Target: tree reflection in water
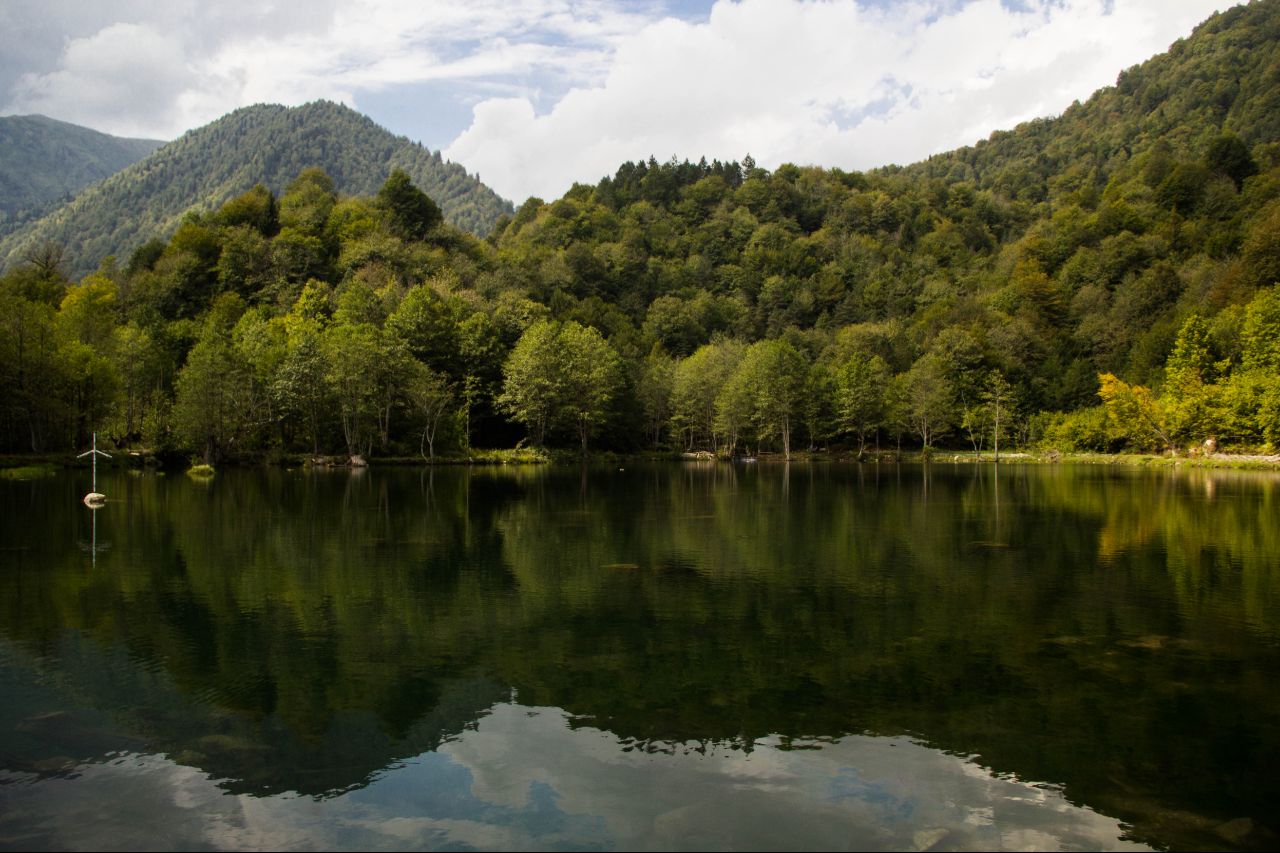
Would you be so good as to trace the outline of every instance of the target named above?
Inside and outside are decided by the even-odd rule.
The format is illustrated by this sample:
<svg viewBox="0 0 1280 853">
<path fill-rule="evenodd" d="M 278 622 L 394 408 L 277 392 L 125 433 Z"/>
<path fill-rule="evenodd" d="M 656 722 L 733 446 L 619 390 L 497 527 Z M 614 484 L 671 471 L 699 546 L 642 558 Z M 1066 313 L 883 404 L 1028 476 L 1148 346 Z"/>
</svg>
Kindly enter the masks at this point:
<svg viewBox="0 0 1280 853">
<path fill-rule="evenodd" d="M 575 731 L 613 745 L 614 764 L 691 749 L 756 761 L 811 746 L 831 768 L 882 748 L 943 749 L 1000 773 L 1059 785 L 1068 799 L 1133 824 L 1132 837 L 1163 846 L 1266 846 L 1277 787 L 1269 770 L 1277 757 L 1277 570 L 1276 479 L 1263 475 L 1005 466 L 814 466 L 794 465 L 507 469 L 341 472 L 227 472 L 205 486 L 180 478 L 118 475 L 98 523 L 115 545 L 93 567 L 76 544 L 91 523 L 67 479 L 3 484 L 0 524 L 6 675 L 5 767 L 22 778 L 45 778 L 112 754 L 159 753 L 214 778 L 221 790 L 260 797 L 291 792 L 329 798 L 412 771 L 386 769 L 444 754 L 467 768 L 475 792 L 494 776 L 528 774 L 544 735 L 509 722 L 505 758 L 481 758 L 496 716 L 516 707 L 548 708 L 574 754 Z M 566 777 L 544 767 L 541 781 L 566 798 Z"/>
</svg>

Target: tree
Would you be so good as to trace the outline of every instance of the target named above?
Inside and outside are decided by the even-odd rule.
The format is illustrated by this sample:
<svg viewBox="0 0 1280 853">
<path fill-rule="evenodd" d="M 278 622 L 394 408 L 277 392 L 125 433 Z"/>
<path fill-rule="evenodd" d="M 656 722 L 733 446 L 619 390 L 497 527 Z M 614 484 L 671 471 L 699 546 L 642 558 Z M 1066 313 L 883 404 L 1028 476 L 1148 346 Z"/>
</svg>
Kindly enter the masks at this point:
<svg viewBox="0 0 1280 853">
<path fill-rule="evenodd" d="M 409 364 L 406 386 L 406 395 L 424 424 L 420 444 L 420 455 L 429 461 L 434 461 L 434 441 L 439 423 L 454 401 L 454 390 L 444 375 L 413 359 Z M 424 455 L 422 447 L 424 441 L 429 450 Z"/>
<path fill-rule="evenodd" d="M 705 439 L 712 450 L 716 450 L 717 430 L 716 424 L 718 396 L 745 352 L 744 344 L 733 340 L 720 340 L 702 346 L 689 357 L 677 363 L 673 380 L 671 421 L 674 433 L 685 435 L 685 448 L 690 451 L 701 437 Z"/>
<path fill-rule="evenodd" d="M 24 295 L 28 299 L 56 304 L 60 301 L 68 283 L 65 267 L 66 250 L 62 244 L 51 240 L 47 240 L 28 247 L 22 253 L 23 266 L 19 273 L 19 280 L 23 282 Z"/>
<path fill-rule="evenodd" d="M 279 318 L 272 317 L 269 311 L 260 307 L 244 312 L 232 331 L 232 344 L 236 355 L 247 368 L 247 380 L 251 386 L 243 399 L 253 408 L 243 414 L 251 420 L 253 427 L 280 427 L 280 415 L 272 389 L 273 382 L 286 356 L 288 345 L 288 337 L 284 322 Z"/>
<path fill-rule="evenodd" d="M 621 362 L 613 349 L 597 330 L 570 321 L 564 324 L 560 337 L 562 341 L 565 377 L 564 385 L 566 416 L 572 420 L 578 432 L 582 453 L 586 455 L 589 437 L 610 413 L 610 407 L 622 385 Z"/>
<path fill-rule="evenodd" d="M 1197 438 L 1211 428 L 1213 396 L 1209 391 L 1215 367 L 1211 351 L 1208 327 L 1198 314 L 1192 314 L 1181 327 L 1165 367 L 1165 382 L 1162 396 L 1167 406 L 1170 430 L 1174 437 L 1183 440 Z"/>
<path fill-rule="evenodd" d="M 809 366 L 806 373 L 804 391 L 800 405 L 800 416 L 803 421 L 809 440 L 809 450 L 815 450 L 835 432 L 838 415 L 836 411 L 837 381 L 829 364 L 824 361 L 817 361 Z"/>
<path fill-rule="evenodd" d="M 117 444 L 141 438 L 144 415 L 148 405 L 159 392 L 163 374 L 162 353 L 150 331 L 134 322 L 114 328 L 113 350 L 117 374 L 120 378 L 120 397 L 116 411 L 117 421 L 116 434 Z"/>
<path fill-rule="evenodd" d="M 545 320 L 528 328 L 517 343 L 504 365 L 504 389 L 497 401 L 500 408 L 525 425 L 535 446 L 544 446 L 547 431 L 558 415 L 563 392 L 558 346 L 558 325 Z"/>
<path fill-rule="evenodd" d="M 504 390 L 497 402 L 501 408 L 526 425 L 536 445 L 543 445 L 549 428 L 564 426 L 576 429 L 583 454 L 587 449 L 589 437 L 609 413 L 609 407 L 621 384 L 620 360 L 597 330 L 571 321 L 560 323 L 540 321 L 529 328 L 519 340 L 504 366 Z"/>
<path fill-rule="evenodd" d="M 1100 389 L 1098 393 L 1106 409 L 1112 435 L 1140 448 L 1150 448 L 1157 440 L 1164 449 L 1173 447 L 1165 409 L 1148 388 L 1138 385 L 1129 385 L 1110 373 L 1099 374 Z"/>
<path fill-rule="evenodd" d="M 10 439 L 12 448 L 23 447 L 35 452 L 44 451 L 65 432 L 67 365 L 60 346 L 67 338 L 59 332 L 59 317 L 54 308 L 42 295 L 30 290 L 29 270 L 25 268 L 0 277 L 0 424 L 13 430 Z"/>
<path fill-rule="evenodd" d="M 377 198 L 380 205 L 386 212 L 392 233 L 404 240 L 422 240 L 441 223 L 443 216 L 438 206 L 424 193 L 415 186 L 405 171 L 396 168 L 378 191 Z"/>
<path fill-rule="evenodd" d="M 751 425 L 754 403 L 753 385 L 754 381 L 751 371 L 735 369 L 719 389 L 714 402 L 714 424 L 716 433 L 723 438 L 722 446 L 727 454 L 732 455 L 736 453 L 737 445 L 744 430 Z"/>
<path fill-rule="evenodd" d="M 1009 420 L 1009 414 L 1013 406 L 1013 388 L 1000 371 L 996 370 L 989 373 L 986 385 L 982 392 L 982 398 L 991 415 L 991 424 L 995 461 L 999 463 L 999 444 L 1003 429 Z"/>
<path fill-rule="evenodd" d="M 314 323 L 294 326 L 283 360 L 273 378 L 270 390 L 271 396 L 278 410 L 288 423 L 292 419 L 300 419 L 306 426 L 313 454 L 320 453 L 320 430 L 330 390 L 328 382 L 328 365 L 322 345 L 319 328 Z"/>
<path fill-rule="evenodd" d="M 660 347 L 656 346 L 639 367 L 640 373 L 636 386 L 636 394 L 645 416 L 647 431 L 652 437 L 653 446 L 657 448 L 660 444 L 663 427 L 667 425 L 671 416 L 671 405 L 675 374 L 675 360 L 662 351 Z"/>
<path fill-rule="evenodd" d="M 466 447 L 471 447 L 473 423 L 491 411 L 493 401 L 500 392 L 503 365 L 506 353 L 498 326 L 489 313 L 477 311 L 458 323 L 459 354 L 463 366 L 461 394 L 462 398 L 463 439 Z"/>
<path fill-rule="evenodd" d="M 1204 158 L 1205 165 L 1213 172 L 1231 178 L 1238 190 L 1242 187 L 1245 179 L 1257 173 L 1259 168 L 1251 155 L 1248 148 L 1238 136 L 1227 132 L 1215 138 L 1209 145 Z"/>
<path fill-rule="evenodd" d="M 948 375 L 947 367 L 935 353 L 928 353 L 916 361 L 906 375 L 905 386 L 905 412 L 912 429 L 921 439 L 924 450 L 928 451 L 933 439 L 951 427 L 955 416 L 955 394 Z"/>
<path fill-rule="evenodd" d="M 248 191 L 224 203 L 213 217 L 215 224 L 231 227 L 248 226 L 264 237 L 273 237 L 279 228 L 279 212 L 275 197 L 263 184 L 259 183 Z"/>
<path fill-rule="evenodd" d="M 411 288 L 387 320 L 387 327 L 403 340 L 415 358 L 434 369 L 456 375 L 460 352 L 458 313 L 452 304 L 429 284 L 421 284 Z"/>
<path fill-rule="evenodd" d="M 206 463 L 213 464 L 237 448 L 245 431 L 246 402 L 241 396 L 249 383 L 248 369 L 237 356 L 230 344 L 229 336 L 215 328 L 208 328 L 192 350 L 176 380 L 173 419 L 178 438 L 188 447 L 199 451 Z"/>
<path fill-rule="evenodd" d="M 278 214 L 279 224 L 285 228 L 289 228 L 302 235 L 320 237 L 324 232 L 331 212 L 336 202 L 336 194 L 333 181 L 321 168 L 311 167 L 302 170 L 299 174 L 287 187 L 279 202 Z"/>
<path fill-rule="evenodd" d="M 370 453 L 377 431 L 382 397 L 378 384 L 382 356 L 378 328 L 369 324 L 346 324 L 338 323 L 325 330 L 322 341 L 325 358 L 325 381 L 332 388 L 336 401 L 341 425 L 349 456 L 366 456 Z"/>
<path fill-rule="evenodd" d="M 237 292 L 249 299 L 256 297 L 272 281 L 273 259 L 271 243 L 255 229 L 247 225 L 238 225 L 226 229 L 221 252 L 216 267 L 217 278 L 222 288 Z"/>
<path fill-rule="evenodd" d="M 802 355 L 788 342 L 781 340 L 766 340 L 755 343 L 748 348 L 726 386 L 737 392 L 738 399 L 749 402 L 751 420 L 761 438 L 779 437 L 785 458 L 790 460 L 791 436 L 795 421 L 801 415 L 801 402 L 804 396 L 807 366 Z"/>
<path fill-rule="evenodd" d="M 1267 288 L 1280 284 L 1280 202 L 1274 201 L 1257 214 L 1248 230 L 1241 248 L 1242 273 L 1249 282 L 1256 286 Z"/>
<path fill-rule="evenodd" d="M 863 457 L 867 436 L 884 425 L 887 415 L 887 403 L 886 394 L 891 377 L 889 367 L 879 355 L 873 355 L 868 358 L 862 354 L 856 354 L 842 365 L 837 373 L 838 407 L 841 426 L 855 435 L 859 441 L 858 457 Z"/>
<path fill-rule="evenodd" d="M 1248 305 L 1241 331 L 1242 367 L 1247 370 L 1260 369 L 1280 369 L 1280 286 L 1273 286 L 1261 290 Z"/>
</svg>

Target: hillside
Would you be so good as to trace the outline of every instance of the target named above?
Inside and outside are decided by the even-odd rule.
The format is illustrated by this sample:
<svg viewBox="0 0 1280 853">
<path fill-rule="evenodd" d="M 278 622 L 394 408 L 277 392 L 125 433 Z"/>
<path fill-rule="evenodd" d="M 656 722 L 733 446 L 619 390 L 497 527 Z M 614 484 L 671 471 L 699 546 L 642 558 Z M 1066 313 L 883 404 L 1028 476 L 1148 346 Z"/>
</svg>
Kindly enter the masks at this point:
<svg viewBox="0 0 1280 853">
<path fill-rule="evenodd" d="M 6 233 L 45 212 L 52 206 L 66 202 L 79 190 L 138 161 L 164 143 L 157 140 L 120 138 L 39 115 L 0 117 L 0 233 Z"/>
<path fill-rule="evenodd" d="M 1280 92 L 1280 0 L 1265 0 L 1212 17 L 1181 41 L 1058 118 L 1037 121 L 919 164 L 860 173 L 786 164 L 770 172 L 748 162 L 627 162 L 613 176 L 546 203 L 531 198 L 481 241 L 438 223 L 438 211 L 400 174 L 383 184 L 376 198 L 338 198 L 325 174 L 305 171 L 278 198 L 260 189 L 186 222 L 174 234 L 73 287 L 59 276 L 55 255 L 46 254 L 0 278 L 0 347 L 0 447 L 74 446 L 99 422 L 117 441 L 232 458 L 272 452 L 419 454 L 425 441 L 448 453 L 530 439 L 535 444 L 755 452 L 806 447 L 988 447 L 994 442 L 1099 450 L 1276 447 L 1280 442 Z M 76 204 L 112 185 L 140 186 L 172 160 L 165 149 L 85 194 Z M 340 143 L 321 133 L 280 156 L 296 167 Z M 255 108 L 228 118 L 278 125 L 282 108 Z M 187 173 L 176 169 L 159 184 L 181 190 Z M 197 201 L 211 196 L 194 183 L 183 191 Z M 46 345 L 38 355 L 16 342 Z"/>
<path fill-rule="evenodd" d="M 1180 324 L 1192 311 L 1212 316 L 1230 308 L 1217 336 L 1230 351 L 1230 317 L 1280 270 L 1272 258 L 1280 153 L 1280 3 L 1269 0 L 1215 15 L 1165 53 L 1121 74 L 1118 82 L 1054 119 L 1040 120 L 912 166 L 859 173 L 786 165 L 770 173 L 747 164 L 629 163 L 595 187 L 578 186 L 558 202 L 523 209 L 499 234 L 498 247 L 524 269 L 542 269 L 564 294 L 619 304 L 673 353 L 686 354 L 718 332 L 753 338 L 779 336 L 787 330 L 835 330 L 866 323 L 890 324 L 896 345 L 882 354 L 899 371 L 936 345 L 953 346 L 960 339 L 987 364 L 1020 374 L 1037 408 L 1072 408 L 1095 400 L 1097 372 L 1120 372 L 1144 383 L 1156 382 Z"/>
<path fill-rule="evenodd" d="M 975 145 L 938 155 L 902 170 L 910 176 L 970 181 L 980 188 L 995 190 L 1008 197 L 1037 201 L 1090 184 L 1101 189 L 1112 173 L 1156 144 L 1177 157 L 1193 158 L 1224 130 L 1238 136 L 1248 147 L 1280 140 L 1280 18 L 1272 2 L 1256 2 L 1219 13 L 1198 26 L 1193 34 L 1172 44 L 1168 51 L 1120 73 L 1116 84 L 1067 109 L 1059 118 L 1035 120 L 1008 131 L 999 131 Z"/>
<path fill-rule="evenodd" d="M 188 210 L 211 210 L 260 182 L 277 193 L 305 167 L 319 167 L 333 178 L 339 192 L 353 195 L 374 193 L 394 168 L 402 169 L 441 207 L 448 222 L 482 236 L 510 205 L 460 167 L 404 137 L 397 137 L 355 111 L 333 103 L 317 102 L 294 108 L 272 105 L 258 105 L 237 110 L 156 150 L 152 155 L 82 193 L 65 206 L 0 241 L 0 263 L 11 267 L 25 247 L 53 240 L 65 246 L 68 270 L 77 276 L 91 270 L 108 254 L 125 257 L 146 240 L 169 235 Z"/>
</svg>

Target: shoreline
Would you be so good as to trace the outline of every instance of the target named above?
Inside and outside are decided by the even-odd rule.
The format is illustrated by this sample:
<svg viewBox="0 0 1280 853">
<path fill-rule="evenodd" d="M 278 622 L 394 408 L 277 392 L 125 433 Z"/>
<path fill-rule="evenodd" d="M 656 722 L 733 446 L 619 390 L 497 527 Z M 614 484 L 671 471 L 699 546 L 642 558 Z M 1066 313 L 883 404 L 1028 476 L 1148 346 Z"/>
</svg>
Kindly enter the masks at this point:
<svg viewBox="0 0 1280 853">
<path fill-rule="evenodd" d="M 538 452 L 523 449 L 476 451 L 468 456 L 441 456 L 430 462 L 417 457 L 373 457 L 364 465 L 352 465 L 346 456 L 336 455 L 313 457 L 308 454 L 294 454 L 254 460 L 227 461 L 216 467 L 233 469 L 262 467 L 290 469 L 355 470 L 363 467 L 557 465 L 580 464 L 582 457 L 573 452 Z M 1244 454 L 1217 452 L 1211 455 L 1187 455 L 1079 452 L 1040 450 L 1001 452 L 998 464 L 1062 465 L 1067 464 L 1122 466 L 1140 468 L 1187 468 L 1280 471 L 1280 454 Z M 988 451 L 956 450 L 934 450 L 928 453 L 917 450 L 866 452 L 860 461 L 854 452 L 806 451 L 793 453 L 790 462 L 800 464 L 826 463 L 895 464 L 997 464 L 994 454 Z M 650 462 L 757 464 L 773 465 L 786 462 L 779 453 L 762 453 L 748 461 L 702 454 L 651 452 L 636 453 L 603 452 L 587 455 L 588 464 L 618 464 Z M 80 468 L 88 465 L 65 454 L 0 455 L 0 471 Z M 123 454 L 101 467 L 178 471 L 187 470 L 191 465 L 162 464 L 155 456 Z"/>
</svg>

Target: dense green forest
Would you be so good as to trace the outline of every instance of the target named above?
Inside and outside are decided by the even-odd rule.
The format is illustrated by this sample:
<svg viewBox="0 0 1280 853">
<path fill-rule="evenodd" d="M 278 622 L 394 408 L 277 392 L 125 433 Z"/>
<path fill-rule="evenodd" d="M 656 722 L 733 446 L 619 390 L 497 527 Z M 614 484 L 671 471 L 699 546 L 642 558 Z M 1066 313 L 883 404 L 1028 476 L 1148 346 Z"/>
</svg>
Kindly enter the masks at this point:
<svg viewBox="0 0 1280 853">
<path fill-rule="evenodd" d="M 260 186 L 205 214 L 189 214 L 168 241 L 153 240 L 75 283 L 68 282 L 56 242 L 34 242 L 0 284 L 3 360 L 0 442 L 10 451 L 81 447 L 95 428 L 121 445 L 176 450 L 214 460 L 291 452 L 429 456 L 519 441 L 581 448 L 707 450 L 724 454 L 823 447 L 988 447 L 996 442 L 1103 450 L 1275 446 L 1280 433 L 1280 3 L 1268 0 L 1215 15 L 1192 35 L 1056 119 L 1040 120 L 924 163 L 863 173 L 786 165 L 769 172 L 752 162 L 630 162 L 595 186 L 576 185 L 558 201 L 528 200 L 482 241 L 441 222 L 440 209 L 399 170 L 370 198 L 338 194 L 331 176 L 306 168 L 278 196 Z"/>
<path fill-rule="evenodd" d="M 402 169 L 439 204 L 450 224 L 482 236 L 511 205 L 463 169 L 405 138 L 395 136 L 359 113 L 332 102 L 315 102 L 301 106 L 257 105 L 237 110 L 160 148 L 148 157 L 84 191 L 72 201 L 0 239 L 0 268 L 13 268 L 30 249 L 51 241 L 63 246 L 65 269 L 76 278 L 93 271 L 106 254 L 124 257 L 149 239 L 167 239 L 189 211 L 208 212 L 260 183 L 278 194 L 304 167 L 324 168 L 342 193 L 373 194 L 392 169 Z"/>
<path fill-rule="evenodd" d="M 158 140 L 120 138 L 38 115 L 0 117 L 0 236 L 49 212 L 52 207 L 67 202 L 77 191 L 138 161 L 164 143 Z"/>
</svg>

